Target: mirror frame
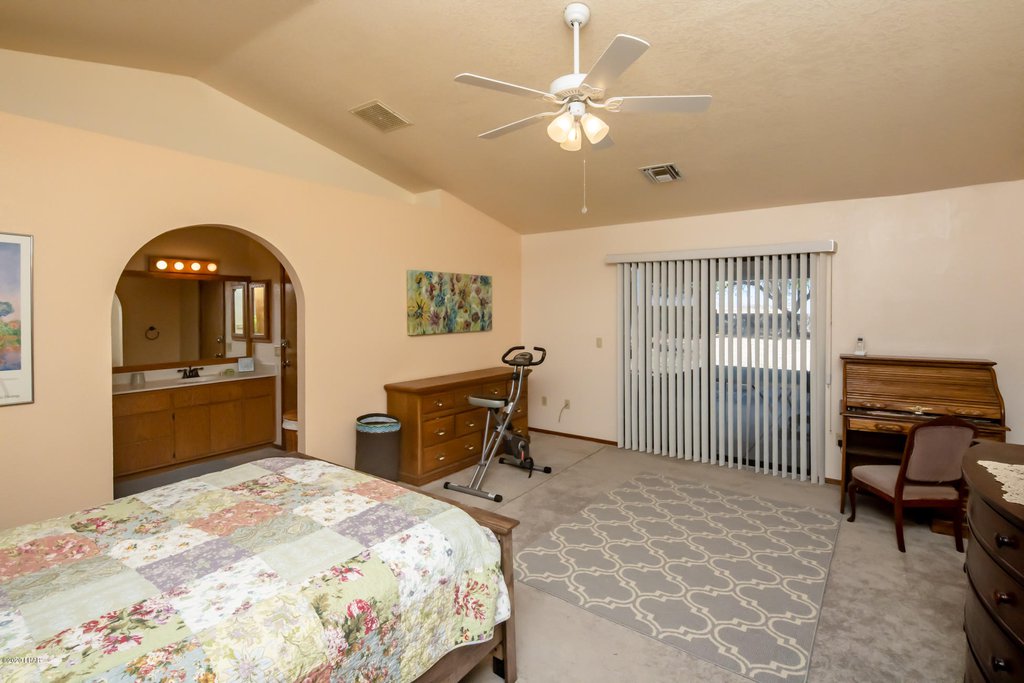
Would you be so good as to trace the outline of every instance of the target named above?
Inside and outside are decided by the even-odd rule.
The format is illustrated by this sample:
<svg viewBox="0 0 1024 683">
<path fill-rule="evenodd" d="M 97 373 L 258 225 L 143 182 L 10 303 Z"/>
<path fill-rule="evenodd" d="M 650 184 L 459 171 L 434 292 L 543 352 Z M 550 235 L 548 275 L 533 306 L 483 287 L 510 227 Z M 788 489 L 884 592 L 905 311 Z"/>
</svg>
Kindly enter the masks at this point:
<svg viewBox="0 0 1024 683">
<path fill-rule="evenodd" d="M 270 298 L 272 291 L 272 280 L 251 280 L 248 286 L 249 294 L 248 299 L 249 313 L 247 324 L 249 324 L 250 340 L 257 342 L 271 342 Z M 255 291 L 261 287 L 264 291 L 262 306 L 257 309 Z M 256 321 L 262 317 L 264 333 L 256 334 Z"/>
<path fill-rule="evenodd" d="M 232 340 L 248 342 L 249 336 L 248 314 L 249 308 L 249 286 L 248 277 L 244 280 L 238 278 L 230 281 L 232 294 L 231 301 L 230 335 Z M 235 300 L 236 294 L 239 290 L 242 294 L 242 298 L 241 311 L 237 308 Z M 241 314 L 241 323 L 242 333 L 237 333 L 239 318 Z M 251 347 L 246 346 L 249 353 L 246 355 L 251 355 Z"/>
<path fill-rule="evenodd" d="M 179 368 L 183 366 L 216 365 L 235 363 L 239 360 L 237 356 L 230 358 L 204 358 L 171 362 L 117 366 L 112 366 L 112 373 L 117 374 L 141 371 Z M 142 277 L 161 279 L 172 279 L 233 281 L 246 283 L 244 289 L 248 290 L 248 284 L 251 280 L 251 276 L 239 276 L 212 274 L 190 274 L 158 273 L 146 271 L 124 270 L 121 276 Z M 252 356 L 252 341 L 245 337 L 246 345 L 246 356 Z"/>
</svg>

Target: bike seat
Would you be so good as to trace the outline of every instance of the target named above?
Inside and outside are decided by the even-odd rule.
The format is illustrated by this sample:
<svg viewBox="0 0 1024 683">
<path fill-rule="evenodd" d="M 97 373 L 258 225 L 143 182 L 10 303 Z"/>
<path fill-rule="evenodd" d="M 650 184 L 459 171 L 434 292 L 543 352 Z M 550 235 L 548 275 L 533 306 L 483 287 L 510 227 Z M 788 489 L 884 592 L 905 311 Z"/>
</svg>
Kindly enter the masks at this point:
<svg viewBox="0 0 1024 683">
<path fill-rule="evenodd" d="M 468 399 L 470 405 L 492 409 L 500 409 L 505 407 L 508 402 L 506 398 L 496 398 L 470 395 Z"/>
</svg>

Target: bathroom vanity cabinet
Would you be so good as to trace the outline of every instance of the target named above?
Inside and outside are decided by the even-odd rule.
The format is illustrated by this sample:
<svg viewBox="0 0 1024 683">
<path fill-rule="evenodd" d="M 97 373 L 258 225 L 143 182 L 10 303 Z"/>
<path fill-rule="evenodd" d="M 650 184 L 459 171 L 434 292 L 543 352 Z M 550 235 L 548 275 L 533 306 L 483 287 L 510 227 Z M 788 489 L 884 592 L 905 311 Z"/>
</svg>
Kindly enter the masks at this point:
<svg viewBox="0 0 1024 683">
<path fill-rule="evenodd" d="M 113 396 L 114 476 L 131 474 L 245 448 L 273 443 L 276 435 L 275 377 L 241 378 L 195 385 L 119 394 Z"/>
</svg>

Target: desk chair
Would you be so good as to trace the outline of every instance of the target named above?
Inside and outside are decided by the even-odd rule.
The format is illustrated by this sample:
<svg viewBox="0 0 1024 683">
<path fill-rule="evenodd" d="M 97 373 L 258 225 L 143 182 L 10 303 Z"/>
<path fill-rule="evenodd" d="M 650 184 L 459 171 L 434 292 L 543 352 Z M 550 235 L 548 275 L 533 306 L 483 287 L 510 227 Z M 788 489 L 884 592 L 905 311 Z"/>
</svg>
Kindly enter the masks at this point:
<svg viewBox="0 0 1024 683">
<path fill-rule="evenodd" d="M 848 521 L 853 522 L 856 515 L 856 492 L 863 489 L 893 503 L 897 545 L 900 552 L 906 552 L 903 529 L 903 511 L 904 507 L 945 508 L 953 510 L 955 544 L 958 552 L 963 552 L 963 502 L 965 494 L 961 465 L 963 457 L 977 432 L 972 425 L 955 417 L 945 416 L 914 426 L 909 432 L 900 465 L 863 465 L 852 468 L 848 489 L 851 511 Z"/>
</svg>

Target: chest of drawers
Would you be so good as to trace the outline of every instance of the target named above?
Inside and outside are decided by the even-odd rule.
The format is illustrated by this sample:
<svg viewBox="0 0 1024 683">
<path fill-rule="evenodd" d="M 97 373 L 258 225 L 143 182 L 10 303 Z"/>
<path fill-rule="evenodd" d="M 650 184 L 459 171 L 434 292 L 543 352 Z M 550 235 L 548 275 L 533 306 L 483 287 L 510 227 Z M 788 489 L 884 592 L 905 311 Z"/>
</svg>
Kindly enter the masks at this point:
<svg viewBox="0 0 1024 683">
<path fill-rule="evenodd" d="M 965 606 L 965 631 L 968 645 L 965 682 L 1024 681 L 1024 505 L 1007 501 L 1002 486 L 979 461 L 994 461 L 1024 466 L 1024 447 L 990 442 L 983 442 L 970 449 L 964 461 L 964 474 L 970 488 L 968 507 L 968 521 L 971 534 L 966 565 L 968 584 Z"/>
<path fill-rule="evenodd" d="M 507 397 L 512 375 L 511 368 L 500 367 L 388 384 L 384 387 L 387 393 L 387 412 L 402 422 L 401 454 L 399 481 L 420 485 L 440 478 L 474 463 L 479 458 L 487 410 L 469 405 L 469 395 Z M 528 437 L 527 384 L 524 380 L 522 395 L 512 422 L 512 429 L 519 434 Z"/>
</svg>

